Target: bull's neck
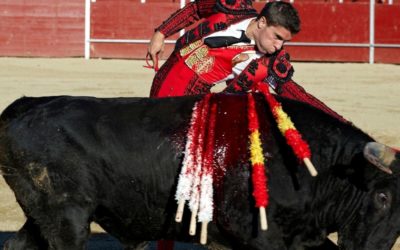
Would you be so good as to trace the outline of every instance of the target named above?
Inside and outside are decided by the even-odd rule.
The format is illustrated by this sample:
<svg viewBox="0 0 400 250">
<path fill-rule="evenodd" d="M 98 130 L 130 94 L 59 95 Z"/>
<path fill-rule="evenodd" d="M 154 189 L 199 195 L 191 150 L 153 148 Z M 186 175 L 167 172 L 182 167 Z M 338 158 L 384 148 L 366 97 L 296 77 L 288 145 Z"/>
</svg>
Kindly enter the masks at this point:
<svg viewBox="0 0 400 250">
<path fill-rule="evenodd" d="M 316 187 L 314 197 L 314 201 L 311 209 L 317 214 L 317 222 L 318 227 L 326 229 L 329 233 L 337 231 L 346 225 L 350 224 L 350 222 L 355 219 L 361 205 L 362 197 L 366 194 L 364 192 L 348 182 L 348 180 L 339 178 L 332 174 L 326 174 L 315 183 Z"/>
<path fill-rule="evenodd" d="M 344 170 L 352 166 L 354 158 L 358 155 L 362 155 L 363 149 L 366 143 L 372 141 L 373 139 L 354 126 L 344 123 L 342 124 L 336 124 L 332 125 L 326 124 L 321 124 L 321 132 L 318 137 L 313 134 L 313 138 L 310 142 L 311 151 L 314 152 L 315 160 L 316 164 L 323 168 L 330 169 L 338 167 Z"/>
</svg>

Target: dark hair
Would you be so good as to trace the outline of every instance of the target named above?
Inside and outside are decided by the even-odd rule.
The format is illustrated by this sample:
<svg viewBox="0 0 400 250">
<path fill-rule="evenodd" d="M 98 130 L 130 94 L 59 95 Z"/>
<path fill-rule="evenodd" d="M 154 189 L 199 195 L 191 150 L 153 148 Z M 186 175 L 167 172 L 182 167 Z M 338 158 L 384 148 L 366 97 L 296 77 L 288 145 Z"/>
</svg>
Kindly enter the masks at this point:
<svg viewBox="0 0 400 250">
<path fill-rule="evenodd" d="M 293 34 L 297 34 L 300 30 L 300 19 L 297 10 L 289 3 L 281 1 L 275 1 L 273 2 L 268 2 L 261 11 L 257 18 L 258 21 L 263 16 L 267 19 L 268 26 L 281 26 L 287 29 Z"/>
</svg>

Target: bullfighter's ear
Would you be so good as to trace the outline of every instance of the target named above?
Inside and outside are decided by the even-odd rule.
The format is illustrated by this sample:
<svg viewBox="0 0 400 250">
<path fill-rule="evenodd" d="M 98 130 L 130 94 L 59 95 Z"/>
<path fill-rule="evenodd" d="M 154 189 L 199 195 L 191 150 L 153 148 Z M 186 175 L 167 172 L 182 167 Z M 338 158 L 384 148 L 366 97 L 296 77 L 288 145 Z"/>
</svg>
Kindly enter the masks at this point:
<svg viewBox="0 0 400 250">
<path fill-rule="evenodd" d="M 375 142 L 370 142 L 365 145 L 363 152 L 366 159 L 371 163 L 381 170 L 389 174 L 400 171 L 400 151 L 379 143 Z"/>
</svg>

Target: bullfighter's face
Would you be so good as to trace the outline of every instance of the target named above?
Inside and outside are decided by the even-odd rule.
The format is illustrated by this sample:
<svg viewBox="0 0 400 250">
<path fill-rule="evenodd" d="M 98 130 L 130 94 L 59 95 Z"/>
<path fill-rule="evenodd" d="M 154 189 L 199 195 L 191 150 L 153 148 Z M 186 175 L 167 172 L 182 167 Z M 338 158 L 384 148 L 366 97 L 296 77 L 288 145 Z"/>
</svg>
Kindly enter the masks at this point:
<svg viewBox="0 0 400 250">
<path fill-rule="evenodd" d="M 292 39 L 292 35 L 290 31 L 282 26 L 278 26 L 268 25 L 267 21 L 264 16 L 257 21 L 257 29 L 254 35 L 254 39 L 257 47 L 260 52 L 267 54 L 272 54 L 276 51 L 281 49 L 283 45 L 286 41 L 290 41 Z"/>
</svg>

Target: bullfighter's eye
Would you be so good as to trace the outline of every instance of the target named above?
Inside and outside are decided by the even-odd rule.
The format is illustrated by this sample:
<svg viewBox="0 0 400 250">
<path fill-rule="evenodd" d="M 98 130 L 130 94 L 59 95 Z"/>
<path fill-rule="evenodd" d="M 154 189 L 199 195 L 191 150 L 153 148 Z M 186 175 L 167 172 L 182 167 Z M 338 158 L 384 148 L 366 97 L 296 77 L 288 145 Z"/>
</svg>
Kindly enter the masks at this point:
<svg viewBox="0 0 400 250">
<path fill-rule="evenodd" d="M 375 195 L 376 204 L 379 209 L 385 209 L 389 208 L 391 201 L 391 197 L 390 193 L 382 192 L 377 192 Z"/>
</svg>

